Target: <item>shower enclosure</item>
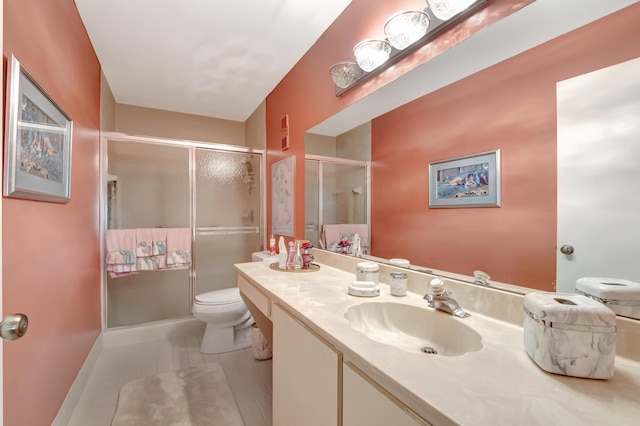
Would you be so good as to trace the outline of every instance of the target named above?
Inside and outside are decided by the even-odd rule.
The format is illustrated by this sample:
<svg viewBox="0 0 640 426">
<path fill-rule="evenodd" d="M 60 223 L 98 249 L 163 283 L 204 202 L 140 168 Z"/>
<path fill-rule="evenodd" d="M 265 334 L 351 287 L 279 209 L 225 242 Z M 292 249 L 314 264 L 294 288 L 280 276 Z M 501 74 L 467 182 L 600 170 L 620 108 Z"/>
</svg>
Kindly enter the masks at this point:
<svg viewBox="0 0 640 426">
<path fill-rule="evenodd" d="M 262 181 L 263 151 L 244 147 L 127 136 L 119 134 L 106 134 L 103 138 L 103 163 L 106 167 L 103 203 L 103 227 L 108 229 L 163 228 L 190 228 L 192 236 L 192 265 L 190 269 L 149 271 L 114 279 L 104 273 L 105 326 L 109 328 L 182 317 L 190 315 L 192 302 L 197 293 L 236 286 L 236 273 L 233 263 L 250 261 L 252 252 L 261 250 L 264 239 L 264 210 Z"/>
<path fill-rule="evenodd" d="M 320 234 L 323 225 L 334 224 L 369 224 L 369 193 L 368 189 L 369 175 L 369 166 L 368 162 L 313 155 L 305 155 L 305 239 L 311 241 L 314 246 L 319 247 Z"/>
</svg>

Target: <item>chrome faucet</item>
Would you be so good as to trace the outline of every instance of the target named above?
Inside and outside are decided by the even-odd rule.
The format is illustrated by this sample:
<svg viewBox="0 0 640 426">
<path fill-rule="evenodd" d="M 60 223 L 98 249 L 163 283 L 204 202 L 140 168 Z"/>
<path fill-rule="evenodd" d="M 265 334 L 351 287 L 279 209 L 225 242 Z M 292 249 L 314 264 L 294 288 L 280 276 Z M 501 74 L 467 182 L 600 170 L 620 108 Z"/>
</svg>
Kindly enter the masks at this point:
<svg viewBox="0 0 640 426">
<path fill-rule="evenodd" d="M 429 284 L 429 288 L 434 292 L 426 294 L 423 298 L 428 302 L 429 307 L 436 309 L 461 318 L 469 316 L 459 305 L 457 301 L 453 299 L 450 295 L 444 288 L 444 281 L 440 278 L 434 278 Z"/>
</svg>

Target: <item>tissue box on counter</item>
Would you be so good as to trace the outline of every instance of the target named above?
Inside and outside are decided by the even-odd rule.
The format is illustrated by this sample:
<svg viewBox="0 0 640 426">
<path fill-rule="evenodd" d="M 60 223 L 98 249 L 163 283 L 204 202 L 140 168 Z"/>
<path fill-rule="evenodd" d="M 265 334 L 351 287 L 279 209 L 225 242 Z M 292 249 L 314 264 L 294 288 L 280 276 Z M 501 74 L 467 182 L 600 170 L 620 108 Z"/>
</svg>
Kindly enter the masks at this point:
<svg viewBox="0 0 640 426">
<path fill-rule="evenodd" d="M 640 283 L 633 282 L 625 279 L 589 277 L 584 277 L 577 280 L 575 288 L 576 292 L 596 300 L 604 304 L 617 314 L 623 316 L 635 319 L 640 319 Z"/>
<path fill-rule="evenodd" d="M 596 379 L 607 379 L 614 375 L 615 346 L 615 333 L 616 317 L 614 312 L 602 304 L 585 296 L 571 293 L 533 292 L 526 295 L 524 299 L 524 343 L 527 354 L 544 370 L 555 374 Z"/>
</svg>

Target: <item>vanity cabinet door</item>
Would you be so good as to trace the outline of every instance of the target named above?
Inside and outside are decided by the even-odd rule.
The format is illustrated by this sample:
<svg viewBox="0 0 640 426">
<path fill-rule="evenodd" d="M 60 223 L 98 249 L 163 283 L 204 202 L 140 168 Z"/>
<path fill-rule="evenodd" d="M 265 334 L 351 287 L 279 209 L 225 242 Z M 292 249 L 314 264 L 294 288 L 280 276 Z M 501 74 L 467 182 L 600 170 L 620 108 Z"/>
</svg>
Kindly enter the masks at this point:
<svg viewBox="0 0 640 426">
<path fill-rule="evenodd" d="M 379 385 L 349 364 L 345 362 L 343 370 L 343 426 L 382 425 L 405 426 L 423 426 L 429 424 L 412 412 L 405 406 L 383 390 Z"/>
<path fill-rule="evenodd" d="M 342 355 L 276 303 L 272 308 L 274 348 L 273 359 L 273 426 L 282 426 L 301 425 L 308 426 L 326 426 L 339 424 L 339 377 L 342 360 Z"/>
</svg>

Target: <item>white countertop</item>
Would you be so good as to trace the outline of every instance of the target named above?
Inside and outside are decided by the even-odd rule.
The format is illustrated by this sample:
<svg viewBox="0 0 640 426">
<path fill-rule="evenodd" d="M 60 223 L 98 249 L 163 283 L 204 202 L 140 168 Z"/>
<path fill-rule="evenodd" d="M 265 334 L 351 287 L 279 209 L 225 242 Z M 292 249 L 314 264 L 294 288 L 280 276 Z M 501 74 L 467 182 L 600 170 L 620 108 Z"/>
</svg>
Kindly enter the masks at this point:
<svg viewBox="0 0 640 426">
<path fill-rule="evenodd" d="M 381 284 L 381 295 L 373 298 L 359 298 L 347 294 L 347 287 L 356 277 L 352 274 L 324 265 L 319 272 L 291 273 L 271 270 L 266 262 L 236 264 L 240 273 L 263 289 L 274 300 L 284 305 L 301 320 L 343 353 L 345 361 L 350 361 L 428 421 L 436 425 L 627 425 L 638 424 L 640 417 L 640 363 L 618 356 L 615 361 L 616 373 L 610 380 L 584 379 L 550 374 L 539 368 L 525 353 L 522 328 L 470 311 L 471 316 L 465 319 L 451 318 L 469 325 L 482 336 L 482 350 L 455 357 L 410 353 L 372 340 L 351 328 L 345 314 L 349 307 L 366 302 L 385 302 L 404 303 L 429 309 L 421 296 L 410 292 L 407 297 L 391 297 L 388 285 Z"/>
</svg>

